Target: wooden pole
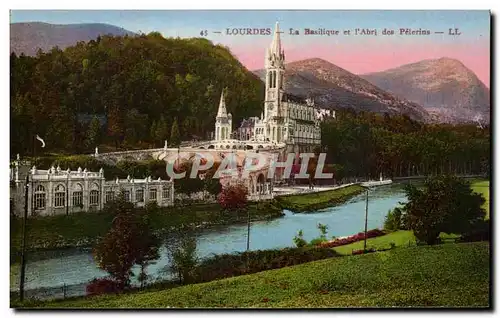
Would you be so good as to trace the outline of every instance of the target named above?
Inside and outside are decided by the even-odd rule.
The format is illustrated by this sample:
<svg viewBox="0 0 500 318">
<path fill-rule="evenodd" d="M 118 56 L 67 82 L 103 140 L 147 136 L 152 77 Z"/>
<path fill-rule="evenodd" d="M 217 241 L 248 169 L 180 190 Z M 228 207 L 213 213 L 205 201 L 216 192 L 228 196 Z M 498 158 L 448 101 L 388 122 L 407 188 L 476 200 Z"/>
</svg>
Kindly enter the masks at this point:
<svg viewBox="0 0 500 318">
<path fill-rule="evenodd" d="M 24 287 L 25 277 L 26 259 L 25 254 L 26 256 L 26 226 L 28 214 L 28 202 L 29 180 L 29 173 L 26 177 L 25 192 L 25 203 L 23 223 L 22 227 L 23 231 L 22 243 L 21 258 L 20 281 L 20 287 L 19 291 L 20 295 L 20 302 L 23 302 L 24 298 Z"/>
<path fill-rule="evenodd" d="M 364 237 L 364 250 L 366 253 L 367 241 L 367 227 L 368 209 L 368 189 L 366 189 L 366 198 L 365 215 L 365 220 Z"/>
<path fill-rule="evenodd" d="M 250 237 L 250 209 L 251 208 L 247 207 L 247 248 L 247 252 L 249 251 Z"/>
</svg>

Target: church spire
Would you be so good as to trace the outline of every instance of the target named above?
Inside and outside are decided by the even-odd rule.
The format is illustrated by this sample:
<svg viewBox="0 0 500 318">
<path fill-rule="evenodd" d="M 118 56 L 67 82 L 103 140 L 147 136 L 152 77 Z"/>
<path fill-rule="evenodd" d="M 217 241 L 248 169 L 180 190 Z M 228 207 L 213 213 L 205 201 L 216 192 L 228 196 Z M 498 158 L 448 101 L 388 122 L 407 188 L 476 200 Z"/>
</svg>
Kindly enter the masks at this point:
<svg viewBox="0 0 500 318">
<path fill-rule="evenodd" d="M 224 94 L 224 90 L 222 90 L 219 106 L 218 110 L 217 117 L 227 117 L 227 112 L 226 107 Z"/>
<path fill-rule="evenodd" d="M 281 45 L 280 33 L 279 28 L 279 24 L 280 23 L 276 22 L 275 31 L 273 39 L 271 46 L 271 54 L 276 54 L 276 56 L 280 56 L 282 52 Z"/>
</svg>

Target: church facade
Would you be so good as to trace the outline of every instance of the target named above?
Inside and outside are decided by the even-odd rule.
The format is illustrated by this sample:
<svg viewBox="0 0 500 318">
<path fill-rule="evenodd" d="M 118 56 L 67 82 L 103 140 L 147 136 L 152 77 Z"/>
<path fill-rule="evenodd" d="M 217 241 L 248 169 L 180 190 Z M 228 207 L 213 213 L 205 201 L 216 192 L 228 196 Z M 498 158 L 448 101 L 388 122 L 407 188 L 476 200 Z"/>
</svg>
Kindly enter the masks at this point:
<svg viewBox="0 0 500 318">
<path fill-rule="evenodd" d="M 243 120 L 242 127 L 233 132 L 232 114 L 227 112 L 223 92 L 221 96 L 215 126 L 214 148 L 227 148 L 224 142 L 230 140 L 241 145 L 243 140 L 245 144 L 252 144 L 252 149 L 256 143 L 266 150 L 271 145 L 275 148 L 287 147 L 287 152 L 310 151 L 321 145 L 321 135 L 320 122 L 324 115 L 324 110 L 316 108 L 312 99 L 303 100 L 286 92 L 285 87 L 285 53 L 281 43 L 279 25 L 277 22 L 272 42 L 265 55 L 265 99 L 261 116 Z"/>
</svg>

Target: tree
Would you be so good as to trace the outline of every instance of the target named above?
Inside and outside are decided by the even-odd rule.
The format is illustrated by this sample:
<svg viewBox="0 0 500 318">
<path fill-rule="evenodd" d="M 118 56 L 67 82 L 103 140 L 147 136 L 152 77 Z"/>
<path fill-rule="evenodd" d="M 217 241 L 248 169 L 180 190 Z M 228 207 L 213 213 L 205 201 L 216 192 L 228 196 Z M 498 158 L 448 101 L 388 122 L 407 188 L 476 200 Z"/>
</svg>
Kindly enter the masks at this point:
<svg viewBox="0 0 500 318">
<path fill-rule="evenodd" d="M 162 115 L 157 123 L 155 134 L 155 139 L 158 144 L 162 144 L 162 142 L 168 138 L 168 132 L 169 134 L 167 123 Z"/>
<path fill-rule="evenodd" d="M 99 268 L 108 272 L 118 284 L 122 290 L 130 285 L 130 277 L 133 276 L 132 267 L 136 264 L 141 267 L 141 273 L 139 279 L 142 285 L 146 279 L 145 270 L 146 266 L 152 261 L 159 258 L 158 250 L 160 241 L 153 233 L 147 214 L 142 210 L 136 210 L 131 202 L 127 202 L 122 195 L 107 206 L 107 210 L 115 216 L 110 229 L 94 248 L 93 254 Z"/>
<path fill-rule="evenodd" d="M 180 145 L 180 136 L 178 123 L 177 118 L 176 118 L 173 123 L 171 128 L 170 139 L 170 143 L 175 147 Z"/>
<path fill-rule="evenodd" d="M 423 189 L 419 189 L 412 185 L 406 186 L 406 192 L 408 201 L 403 208 L 405 214 L 404 219 L 406 224 L 414 233 L 418 241 L 433 244 L 440 242 L 438 238 L 441 232 L 461 234 L 465 234 L 472 230 L 477 223 L 483 221 L 485 216 L 485 211 L 480 207 L 484 203 L 484 199 L 481 194 L 474 193 L 470 187 L 469 183 L 462 179 L 452 176 L 435 176 L 426 180 Z"/>
<path fill-rule="evenodd" d="M 246 209 L 248 204 L 248 198 L 247 200 L 248 192 L 247 188 L 243 183 L 238 183 L 234 185 L 227 185 L 223 187 L 221 191 L 217 197 L 219 203 L 224 210 L 229 211 L 238 211 Z"/>
<path fill-rule="evenodd" d="M 85 145 L 87 149 L 92 149 L 97 146 L 100 140 L 101 132 L 101 127 L 99 119 L 95 116 L 94 116 L 89 125 L 87 132 L 85 141 Z"/>
<path fill-rule="evenodd" d="M 167 250 L 170 262 L 169 268 L 172 273 L 177 276 L 180 284 L 184 284 L 192 282 L 194 277 L 194 270 L 198 262 L 198 259 L 196 255 L 196 238 L 186 232 L 178 233 L 174 234 L 174 238 L 167 243 Z"/>
</svg>

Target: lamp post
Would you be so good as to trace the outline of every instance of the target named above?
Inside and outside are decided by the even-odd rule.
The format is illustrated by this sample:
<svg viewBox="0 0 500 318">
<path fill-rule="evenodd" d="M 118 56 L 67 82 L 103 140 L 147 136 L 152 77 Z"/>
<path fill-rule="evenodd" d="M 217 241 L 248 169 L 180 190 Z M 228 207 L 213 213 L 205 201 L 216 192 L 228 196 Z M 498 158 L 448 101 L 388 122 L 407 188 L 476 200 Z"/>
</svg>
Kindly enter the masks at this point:
<svg viewBox="0 0 500 318">
<path fill-rule="evenodd" d="M 364 236 L 364 252 L 366 252 L 367 242 L 367 227 L 368 209 L 368 196 L 369 190 L 370 189 L 366 188 L 366 197 L 365 214 L 365 219 Z"/>
</svg>

